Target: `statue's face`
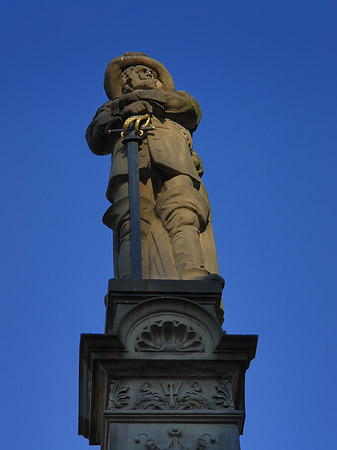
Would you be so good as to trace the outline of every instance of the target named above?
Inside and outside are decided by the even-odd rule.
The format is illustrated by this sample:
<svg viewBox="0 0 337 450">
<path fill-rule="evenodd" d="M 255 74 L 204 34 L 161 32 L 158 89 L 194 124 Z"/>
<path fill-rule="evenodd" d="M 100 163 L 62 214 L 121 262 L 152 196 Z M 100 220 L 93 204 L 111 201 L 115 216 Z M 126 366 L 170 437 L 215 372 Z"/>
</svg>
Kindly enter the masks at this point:
<svg viewBox="0 0 337 450">
<path fill-rule="evenodd" d="M 156 88 L 157 84 L 157 76 L 156 72 L 152 69 L 146 66 L 138 65 L 133 67 L 131 75 L 129 74 L 131 83 L 130 83 L 133 90 L 146 89 L 152 89 Z"/>
</svg>

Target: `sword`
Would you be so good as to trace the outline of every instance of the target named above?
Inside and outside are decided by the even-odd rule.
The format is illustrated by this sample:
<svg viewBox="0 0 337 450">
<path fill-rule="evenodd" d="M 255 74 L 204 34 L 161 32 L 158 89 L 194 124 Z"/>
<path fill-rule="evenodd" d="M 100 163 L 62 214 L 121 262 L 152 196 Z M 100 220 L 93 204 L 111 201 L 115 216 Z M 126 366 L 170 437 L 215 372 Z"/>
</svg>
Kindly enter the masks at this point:
<svg viewBox="0 0 337 450">
<path fill-rule="evenodd" d="M 155 129 L 150 124 L 150 117 L 147 113 L 146 115 L 138 115 L 129 117 L 123 124 L 123 129 L 114 129 L 108 130 L 108 135 L 117 132 L 121 132 L 121 136 L 124 138 L 122 142 L 127 148 L 128 163 L 129 185 L 130 218 L 131 240 L 131 277 L 141 279 L 142 275 L 141 233 L 140 208 L 139 173 L 139 158 L 138 153 L 141 142 L 145 136 L 144 131 Z M 145 121 L 143 125 L 140 124 Z"/>
</svg>

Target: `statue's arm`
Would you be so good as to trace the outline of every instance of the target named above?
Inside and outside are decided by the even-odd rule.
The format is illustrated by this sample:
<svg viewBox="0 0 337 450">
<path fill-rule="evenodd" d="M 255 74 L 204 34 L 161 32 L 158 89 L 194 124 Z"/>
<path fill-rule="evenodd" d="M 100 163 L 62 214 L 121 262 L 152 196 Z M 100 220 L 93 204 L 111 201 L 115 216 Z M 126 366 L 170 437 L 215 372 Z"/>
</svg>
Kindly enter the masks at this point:
<svg viewBox="0 0 337 450">
<path fill-rule="evenodd" d="M 201 118 L 201 110 L 199 105 L 196 99 L 195 99 L 185 91 L 176 91 L 172 92 L 168 91 L 163 91 L 163 93 L 166 97 L 165 115 L 173 120 L 174 120 L 183 125 L 192 132 L 196 130 Z"/>
<path fill-rule="evenodd" d="M 155 116 L 161 114 L 178 122 L 183 125 L 191 131 L 196 129 L 201 117 L 201 110 L 197 101 L 185 91 L 166 91 L 155 89 L 151 90 L 138 90 L 120 97 L 120 103 L 121 109 L 132 102 L 143 101 L 150 103 L 153 107 Z"/>
<path fill-rule="evenodd" d="M 106 155 L 112 152 L 117 139 L 119 138 L 118 133 L 110 135 L 106 134 L 108 129 L 116 129 L 121 128 L 125 119 L 131 115 L 148 113 L 169 118 L 179 123 L 184 126 L 192 132 L 196 129 L 201 117 L 201 112 L 200 107 L 197 101 L 185 91 L 165 91 L 155 89 L 151 90 L 138 90 L 120 97 L 111 101 L 107 102 L 99 108 L 88 128 L 86 134 L 86 138 L 88 145 L 92 152 L 98 155 Z"/>
<path fill-rule="evenodd" d="M 118 100 L 112 100 L 102 105 L 97 111 L 85 134 L 88 145 L 92 152 L 98 155 L 106 155 L 112 152 L 115 143 L 118 138 L 118 133 L 115 135 L 108 135 L 106 130 L 116 128 L 121 128 L 122 122 L 119 113 Z"/>
</svg>

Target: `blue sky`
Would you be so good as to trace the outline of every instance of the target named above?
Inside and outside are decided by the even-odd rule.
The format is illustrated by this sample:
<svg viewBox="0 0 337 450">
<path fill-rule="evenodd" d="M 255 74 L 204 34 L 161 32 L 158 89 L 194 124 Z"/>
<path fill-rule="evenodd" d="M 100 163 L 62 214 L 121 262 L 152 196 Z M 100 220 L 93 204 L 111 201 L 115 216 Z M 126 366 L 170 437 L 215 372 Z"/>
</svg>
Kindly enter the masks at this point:
<svg viewBox="0 0 337 450">
<path fill-rule="evenodd" d="M 0 373 L 2 448 L 14 450 L 88 449 L 88 442 L 77 434 L 78 349 L 80 332 L 103 332 L 104 320 L 103 299 L 112 270 L 112 248 L 110 231 L 100 222 L 108 203 L 105 197 L 110 158 L 92 155 L 83 137 L 94 112 L 106 99 L 102 84 L 107 61 L 127 51 L 142 51 L 164 63 L 174 78 L 177 90 L 186 90 L 200 102 L 204 116 L 194 137 L 194 146 L 203 160 L 205 171 L 204 181 L 210 195 L 221 276 L 225 278 L 224 302 L 227 333 L 260 335 L 257 354 L 247 374 L 246 392 L 247 414 L 242 450 L 333 449 L 336 441 L 335 411 L 336 397 L 336 217 L 337 5 L 332 1 L 186 1 L 162 3 L 95 1 L 14 1 L 3 5 L 0 21 L 2 157 L 1 172 L 2 246 L 1 315 L 2 369 Z"/>
</svg>

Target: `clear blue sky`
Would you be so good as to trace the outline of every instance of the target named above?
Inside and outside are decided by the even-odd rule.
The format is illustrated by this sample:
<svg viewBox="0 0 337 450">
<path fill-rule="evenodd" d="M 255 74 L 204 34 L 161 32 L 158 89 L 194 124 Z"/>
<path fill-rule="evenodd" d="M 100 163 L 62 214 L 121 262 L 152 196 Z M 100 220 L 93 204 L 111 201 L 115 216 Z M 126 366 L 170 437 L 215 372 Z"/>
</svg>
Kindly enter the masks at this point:
<svg viewBox="0 0 337 450">
<path fill-rule="evenodd" d="M 1 388 L 1 448 L 15 450 L 86 450 L 89 443 L 77 433 L 78 348 L 80 332 L 103 332 L 104 320 L 103 299 L 112 270 L 111 232 L 100 223 L 108 203 L 105 197 L 110 158 L 91 155 L 83 136 L 96 109 L 107 100 L 101 83 L 108 60 L 127 51 L 142 51 L 166 64 L 179 90 L 186 90 L 200 102 L 204 114 L 193 142 L 205 165 L 205 181 L 211 201 L 221 275 L 226 279 L 224 298 L 227 333 L 260 334 L 257 356 L 246 376 L 247 417 L 242 450 L 331 449 L 336 445 L 335 407 L 336 403 L 336 258 L 337 252 L 336 225 L 337 9 L 336 1 L 182 1 L 161 2 L 75 1 L 13 1 L 3 4 L 0 19 L 1 64 L 1 122 L 2 126 L 1 207 L 2 268 L 0 325 L 2 349 Z"/>
</svg>

